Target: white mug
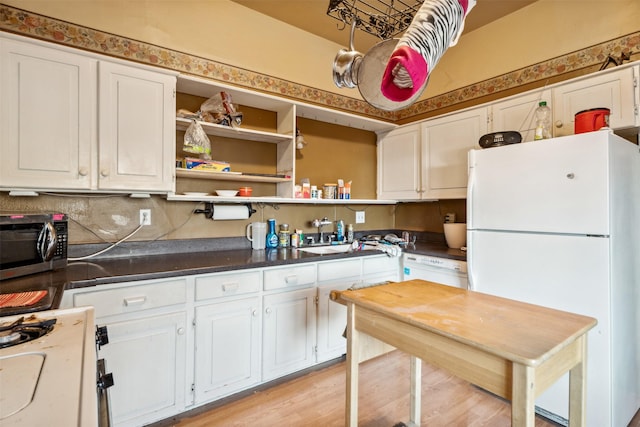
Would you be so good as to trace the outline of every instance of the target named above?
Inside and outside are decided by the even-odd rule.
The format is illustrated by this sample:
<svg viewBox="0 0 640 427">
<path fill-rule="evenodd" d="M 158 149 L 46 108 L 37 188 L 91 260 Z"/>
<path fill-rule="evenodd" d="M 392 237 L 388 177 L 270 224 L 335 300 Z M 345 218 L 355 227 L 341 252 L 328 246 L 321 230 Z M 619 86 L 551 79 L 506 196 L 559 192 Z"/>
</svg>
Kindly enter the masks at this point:
<svg viewBox="0 0 640 427">
<path fill-rule="evenodd" d="M 263 222 L 254 222 L 247 225 L 246 232 L 246 236 L 248 240 L 252 242 L 252 249 L 257 250 L 265 249 L 266 243 L 266 236 L 267 224 Z"/>
</svg>

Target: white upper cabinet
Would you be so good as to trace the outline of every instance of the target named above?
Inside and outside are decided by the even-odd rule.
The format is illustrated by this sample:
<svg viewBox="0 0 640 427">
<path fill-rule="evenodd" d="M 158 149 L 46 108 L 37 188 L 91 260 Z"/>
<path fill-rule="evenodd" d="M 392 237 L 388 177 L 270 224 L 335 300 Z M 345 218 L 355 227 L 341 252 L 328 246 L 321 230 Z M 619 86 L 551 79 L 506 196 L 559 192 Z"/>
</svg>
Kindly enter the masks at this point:
<svg viewBox="0 0 640 427">
<path fill-rule="evenodd" d="M 0 188 L 34 190 L 144 192 L 166 193 L 174 189 L 175 132 L 174 125 L 176 73 L 128 65 L 72 49 L 13 36 L 0 38 L 0 149 L 1 155 Z"/>
<path fill-rule="evenodd" d="M 421 182 L 422 170 L 420 124 L 414 124 L 400 128 L 379 136 L 377 150 L 378 165 L 377 180 L 377 199 L 392 199 L 403 200 L 420 199 L 422 194 L 422 186 Z"/>
<path fill-rule="evenodd" d="M 452 198 L 464 198 L 466 193 L 467 171 L 467 153 L 470 149 L 479 147 L 478 142 L 481 136 L 487 133 L 487 107 L 482 107 L 464 111 L 406 126 L 392 131 L 379 137 L 378 146 L 378 198 L 401 200 L 430 200 Z"/>
<path fill-rule="evenodd" d="M 41 46 L 0 38 L 0 187 L 11 187 L 77 189 L 89 189 L 91 185 L 91 159 L 96 143 L 96 73 L 97 61 L 91 58 Z"/>
<path fill-rule="evenodd" d="M 422 122 L 423 170 L 423 198 L 432 199 L 466 198 L 467 176 L 467 154 L 470 149 L 479 148 L 478 142 L 481 136 L 487 133 L 487 107 L 481 107 Z"/>
<path fill-rule="evenodd" d="M 587 109 L 605 107 L 611 110 L 610 125 L 617 133 L 632 141 L 636 141 L 640 122 L 639 110 L 640 100 L 639 78 L 640 70 L 639 64 L 620 67 L 523 93 L 465 110 L 403 126 L 385 134 L 380 134 L 378 144 L 378 199 L 425 200 L 466 198 L 467 176 L 467 152 L 473 148 L 480 148 L 478 142 L 481 136 L 490 132 L 519 131 L 523 142 L 533 141 L 535 126 L 535 110 L 540 101 L 546 101 L 553 111 L 553 137 L 574 134 L 574 114 Z"/>
<path fill-rule="evenodd" d="M 550 88 L 545 90 L 538 90 L 519 95 L 514 96 L 495 102 L 491 104 L 491 109 L 490 132 L 518 131 L 522 136 L 522 142 L 529 142 L 534 140 L 535 130 L 536 124 L 535 111 L 538 106 L 540 101 L 546 101 L 553 111 L 553 107 Z"/>
<path fill-rule="evenodd" d="M 155 192 L 168 192 L 174 189 L 175 129 L 174 121 L 175 113 L 175 95 L 176 77 L 142 69 L 101 61 L 99 65 L 99 189 L 132 190 Z"/>
<path fill-rule="evenodd" d="M 574 134 L 575 114 L 581 111 L 596 108 L 610 108 L 610 127 L 614 129 L 622 129 L 639 126 L 637 93 L 638 89 L 638 66 L 633 67 L 615 68 L 596 75 L 584 77 L 568 83 L 564 83 L 553 88 L 553 136 L 556 137 Z"/>
</svg>

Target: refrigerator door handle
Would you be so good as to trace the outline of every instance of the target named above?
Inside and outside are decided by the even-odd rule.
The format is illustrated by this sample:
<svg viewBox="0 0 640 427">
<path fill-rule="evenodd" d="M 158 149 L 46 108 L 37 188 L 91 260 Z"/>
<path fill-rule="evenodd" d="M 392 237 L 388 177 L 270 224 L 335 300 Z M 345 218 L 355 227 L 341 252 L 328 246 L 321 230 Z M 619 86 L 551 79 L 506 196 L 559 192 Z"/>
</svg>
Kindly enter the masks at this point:
<svg viewBox="0 0 640 427">
<path fill-rule="evenodd" d="M 467 229 L 473 229 L 473 197 L 474 185 L 476 180 L 475 175 L 475 150 L 468 150 L 468 173 L 467 196 Z M 468 243 L 467 246 L 471 246 Z"/>
<path fill-rule="evenodd" d="M 475 281 L 475 271 L 473 259 L 474 259 L 473 254 L 473 247 L 474 249 L 473 240 L 474 235 L 471 231 L 467 231 L 467 276 L 468 274 L 467 286 L 468 290 L 476 290 Z"/>
</svg>

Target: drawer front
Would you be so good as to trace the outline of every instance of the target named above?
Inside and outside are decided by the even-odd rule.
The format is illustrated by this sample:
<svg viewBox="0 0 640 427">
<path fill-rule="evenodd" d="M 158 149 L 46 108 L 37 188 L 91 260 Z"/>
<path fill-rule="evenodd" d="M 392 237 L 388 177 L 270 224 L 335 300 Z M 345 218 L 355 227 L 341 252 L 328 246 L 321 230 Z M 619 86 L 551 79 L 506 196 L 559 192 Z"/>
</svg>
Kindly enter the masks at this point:
<svg viewBox="0 0 640 427">
<path fill-rule="evenodd" d="M 247 271 L 249 272 L 216 274 L 196 277 L 195 282 L 195 297 L 196 301 L 200 301 L 213 298 L 230 297 L 236 295 L 241 295 L 260 291 L 260 271 Z"/>
<path fill-rule="evenodd" d="M 83 293 L 74 294 L 74 306 L 94 306 L 96 318 L 113 315 L 124 314 L 178 304 L 184 304 L 186 300 L 186 278 L 173 279 L 175 280 L 147 282 L 143 284 Z"/>
<path fill-rule="evenodd" d="M 347 278 L 360 277 L 362 272 L 362 267 L 361 258 L 344 260 L 339 261 L 323 262 L 318 264 L 318 282 L 333 281 Z"/>
<path fill-rule="evenodd" d="M 292 267 L 268 269 L 264 270 L 264 290 L 270 290 L 308 286 L 314 285 L 316 281 L 316 263 Z"/>
<path fill-rule="evenodd" d="M 381 256 L 377 256 L 363 257 L 363 270 L 365 275 L 380 273 L 391 271 L 398 271 L 399 269 L 400 258 L 394 257 L 389 257 L 385 255 Z"/>
</svg>

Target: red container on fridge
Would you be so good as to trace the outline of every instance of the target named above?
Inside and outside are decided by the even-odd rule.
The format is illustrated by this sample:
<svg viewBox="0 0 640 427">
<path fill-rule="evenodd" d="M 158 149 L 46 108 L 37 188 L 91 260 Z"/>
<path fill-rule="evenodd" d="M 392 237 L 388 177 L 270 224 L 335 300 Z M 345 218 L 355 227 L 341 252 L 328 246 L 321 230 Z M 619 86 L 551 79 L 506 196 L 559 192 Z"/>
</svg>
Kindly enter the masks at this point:
<svg viewBox="0 0 640 427">
<path fill-rule="evenodd" d="M 595 108 L 593 109 L 585 110 L 578 112 L 575 116 L 575 121 L 574 134 L 596 131 L 604 127 L 609 127 L 609 123 L 610 109 L 606 108 Z"/>
</svg>

